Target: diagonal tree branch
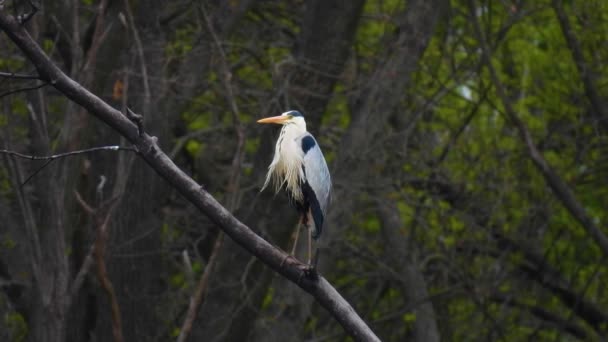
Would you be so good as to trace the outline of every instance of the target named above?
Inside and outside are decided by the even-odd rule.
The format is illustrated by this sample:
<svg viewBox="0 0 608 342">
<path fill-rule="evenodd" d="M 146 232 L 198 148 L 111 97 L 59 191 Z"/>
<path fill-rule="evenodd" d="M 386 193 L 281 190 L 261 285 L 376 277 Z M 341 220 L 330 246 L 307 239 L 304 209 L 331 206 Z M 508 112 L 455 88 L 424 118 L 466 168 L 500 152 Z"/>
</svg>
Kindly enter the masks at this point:
<svg viewBox="0 0 608 342">
<path fill-rule="evenodd" d="M 526 145 L 529 155 L 535 166 L 541 173 L 545 180 L 561 203 L 580 224 L 593 239 L 600 248 L 603 254 L 608 256 L 608 238 L 594 222 L 568 185 L 564 181 L 549 163 L 547 162 L 542 153 L 537 147 L 525 123 L 520 119 L 512 105 L 493 65 L 489 47 L 480 26 L 476 11 L 476 0 L 469 0 L 470 17 L 473 24 L 473 29 L 481 47 L 482 57 L 485 64 L 488 69 L 492 82 L 500 99 L 503 104 L 507 117 L 515 126 Z"/>
<path fill-rule="evenodd" d="M 325 307 L 354 339 L 360 341 L 379 341 L 379 339 L 348 303 L 323 276 L 313 279 L 307 278 L 304 271 L 306 266 L 263 239 L 235 217 L 196 182 L 174 164 L 172 160 L 163 152 L 157 144 L 156 138 L 144 133 L 140 135 L 136 126 L 120 112 L 70 78 L 53 63 L 15 18 L 4 11 L 0 9 L 0 27 L 35 66 L 42 79 L 47 81 L 68 98 L 84 107 L 89 112 L 107 124 L 135 145 L 141 156 L 155 171 L 216 224 L 231 238 L 270 267 L 315 297 L 320 304 Z"/>
<path fill-rule="evenodd" d="M 600 125 L 606 129 L 608 126 L 608 117 L 601 100 L 601 98 L 592 78 L 593 72 L 586 62 L 579 42 L 573 31 L 566 13 L 563 7 L 563 0 L 553 0 L 552 5 L 561 28 L 563 35 L 571 53 L 572 57 L 584 86 L 585 93 L 591 105 L 593 111 Z"/>
</svg>

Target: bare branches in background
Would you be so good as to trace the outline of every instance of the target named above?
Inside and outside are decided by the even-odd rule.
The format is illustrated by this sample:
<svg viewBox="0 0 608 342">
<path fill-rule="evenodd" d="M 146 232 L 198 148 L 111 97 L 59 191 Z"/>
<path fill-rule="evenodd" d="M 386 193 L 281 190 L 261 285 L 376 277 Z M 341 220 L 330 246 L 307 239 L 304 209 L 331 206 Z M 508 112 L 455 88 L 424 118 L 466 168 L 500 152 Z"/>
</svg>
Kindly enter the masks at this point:
<svg viewBox="0 0 608 342">
<path fill-rule="evenodd" d="M 608 182 L 607 134 L 605 112 L 608 51 L 606 44 L 608 2 L 602 0 L 540 1 L 444 0 L 398 2 L 377 0 L 245 1 L 161 2 L 78 0 L 48 2 L 4 0 L 0 6 L 0 305 L 0 340 L 71 341 L 196 341 L 383 340 L 387 341 L 602 340 L 608 336 L 606 237 Z M 277 130 L 261 129 L 255 120 L 293 109 L 302 112 L 328 162 L 334 186 L 324 234 L 320 240 L 319 280 L 310 279 L 286 253 L 297 219 L 284 193 L 259 192 L 275 147 Z"/>
<path fill-rule="evenodd" d="M 306 279 L 303 273 L 305 268 L 295 260 L 289 259 L 287 255 L 258 236 L 234 217 L 209 194 L 175 165 L 159 148 L 154 138 L 146 134 L 140 136 L 134 124 L 106 103 L 71 79 L 52 63 L 40 48 L 12 16 L 0 11 L 0 26 L 31 61 L 37 65 L 43 79 L 54 80 L 54 86 L 72 100 L 88 110 L 128 139 L 136 146 L 143 159 L 184 196 L 196 206 L 236 241 L 272 268 L 310 293 L 332 314 L 356 340 L 379 340 L 352 308 L 322 276 L 317 280 Z"/>
</svg>

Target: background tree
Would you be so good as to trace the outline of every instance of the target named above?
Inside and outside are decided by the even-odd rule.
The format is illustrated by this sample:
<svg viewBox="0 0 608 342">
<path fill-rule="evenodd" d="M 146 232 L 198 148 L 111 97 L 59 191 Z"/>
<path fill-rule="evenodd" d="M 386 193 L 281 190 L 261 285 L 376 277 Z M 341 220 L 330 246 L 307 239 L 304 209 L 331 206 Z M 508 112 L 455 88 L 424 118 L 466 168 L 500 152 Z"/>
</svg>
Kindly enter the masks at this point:
<svg viewBox="0 0 608 342">
<path fill-rule="evenodd" d="M 265 239 L 287 251 L 297 219 L 283 194 L 259 193 L 278 132 L 258 127 L 254 120 L 290 109 L 302 110 L 325 152 L 335 184 L 329 219 L 321 243 L 320 273 L 336 286 L 383 341 L 490 340 L 600 340 L 606 337 L 608 324 L 606 214 L 606 98 L 608 6 L 604 1 L 490 1 L 486 0 L 336 1 L 179 1 L 151 4 L 117 0 L 45 2 L 31 18 L 36 2 L 6 0 L 0 11 L 29 19 L 22 24 L 61 70 L 125 114 L 128 108 L 142 115 L 146 132 L 157 137 L 159 146 L 184 170 L 237 217 Z M 224 237 L 213 219 L 207 218 L 133 153 L 100 151 L 52 161 L 20 159 L 4 153 L 0 170 L 0 311 L 0 338 L 14 341 L 115 340 L 116 317 L 94 254 L 100 231 L 108 233 L 103 258 L 118 306 L 124 341 L 166 341 L 184 335 L 192 340 L 346 340 L 344 330 L 310 296 L 282 278 L 232 240 Z M 43 156 L 103 145 L 131 145 L 38 76 L 38 67 L 4 34 L 0 36 L 0 141 L 2 149 Z M 183 334 L 184 320 L 197 292 L 200 305 L 188 334 Z"/>
</svg>

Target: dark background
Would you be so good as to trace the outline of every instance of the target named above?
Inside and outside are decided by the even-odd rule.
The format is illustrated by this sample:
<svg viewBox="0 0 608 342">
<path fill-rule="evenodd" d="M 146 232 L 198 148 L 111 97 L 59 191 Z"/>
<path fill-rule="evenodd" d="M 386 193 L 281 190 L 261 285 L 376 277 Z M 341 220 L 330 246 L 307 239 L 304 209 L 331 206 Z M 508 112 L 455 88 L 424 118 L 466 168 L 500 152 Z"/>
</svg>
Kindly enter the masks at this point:
<svg viewBox="0 0 608 342">
<path fill-rule="evenodd" d="M 547 341 L 598 340 L 607 335 L 608 321 L 606 221 L 607 191 L 608 2 L 601 0 L 543 1 L 453 0 L 282 1 L 260 0 L 202 1 L 69 0 L 47 1 L 26 25 L 31 34 L 62 70 L 118 109 L 130 108 L 144 116 L 145 126 L 174 161 L 239 218 L 266 239 L 287 251 L 297 219 L 284 194 L 260 193 L 279 128 L 255 124 L 255 120 L 291 109 L 301 110 L 324 152 L 334 181 L 333 199 L 321 243 L 320 271 L 337 288 L 383 341 Z M 83 286 L 73 287 L 94 239 L 106 201 L 116 204 L 109 216 L 105 261 L 120 310 L 125 341 L 169 341 L 178 337 L 190 300 L 210 259 L 219 231 L 132 153 L 106 151 L 55 160 L 24 185 L 20 185 L 46 162 L 0 157 L 0 339 L 12 341 L 112 341 L 110 301 L 93 267 L 80 277 Z M 191 341 L 338 341 L 349 340 L 337 322 L 306 293 L 274 273 L 227 237 L 217 250 L 204 301 L 190 333 Z M 34 155 L 45 155 L 105 145 L 130 145 L 117 134 L 49 86 L 34 89 L 41 81 L 2 76 L 0 80 L 0 144 L 3 149 Z M 36 70 L 4 33 L 0 35 L 0 72 L 34 74 Z M 4 1 L 5 12 L 28 13 L 29 1 Z M 94 215 L 84 204 L 100 209 Z"/>
</svg>

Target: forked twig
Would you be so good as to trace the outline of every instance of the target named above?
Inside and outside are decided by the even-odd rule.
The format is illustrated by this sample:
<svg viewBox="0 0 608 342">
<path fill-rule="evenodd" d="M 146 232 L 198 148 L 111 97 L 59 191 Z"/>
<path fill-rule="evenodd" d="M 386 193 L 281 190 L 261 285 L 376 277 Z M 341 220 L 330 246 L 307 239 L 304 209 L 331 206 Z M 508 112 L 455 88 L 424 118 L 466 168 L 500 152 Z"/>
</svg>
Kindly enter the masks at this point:
<svg viewBox="0 0 608 342">
<path fill-rule="evenodd" d="M 117 297 L 112 284 L 109 278 L 105 261 L 105 254 L 106 244 L 108 237 L 108 224 L 112 215 L 113 210 L 118 201 L 114 198 L 104 202 L 97 208 L 94 208 L 84 201 L 78 192 L 75 192 L 76 200 L 82 207 L 85 212 L 93 217 L 96 235 L 94 243 L 81 268 L 75 280 L 81 283 L 92 264 L 93 257 L 96 264 L 97 277 L 104 291 L 108 294 L 111 310 L 113 338 L 115 342 L 123 342 L 124 338 L 122 332 L 122 321 Z M 72 293 L 78 292 L 78 288 L 73 288 Z"/>
</svg>

